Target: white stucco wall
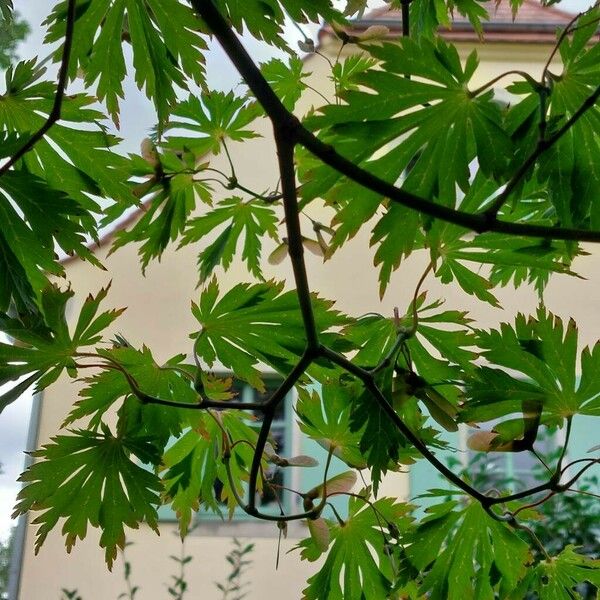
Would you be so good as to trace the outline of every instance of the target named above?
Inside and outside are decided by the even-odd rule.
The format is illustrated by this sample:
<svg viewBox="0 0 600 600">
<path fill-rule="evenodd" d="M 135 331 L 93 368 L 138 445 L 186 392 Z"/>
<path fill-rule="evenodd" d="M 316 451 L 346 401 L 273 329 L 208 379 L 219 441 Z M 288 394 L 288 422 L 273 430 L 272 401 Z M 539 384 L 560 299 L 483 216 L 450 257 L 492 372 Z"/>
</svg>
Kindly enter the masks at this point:
<svg viewBox="0 0 600 600">
<path fill-rule="evenodd" d="M 178 252 L 168 249 L 161 261 L 150 264 L 145 278 L 141 278 L 135 247 L 129 246 L 106 259 L 106 247 L 98 251 L 108 271 L 100 271 L 80 261 L 69 262 L 69 278 L 80 299 L 104 286 L 112 279 L 112 288 L 106 305 L 129 307 L 116 326 L 134 345 L 148 344 L 159 361 L 190 349 L 189 333 L 198 328 L 189 310 L 190 299 L 198 298 L 196 286 L 196 249 L 189 246 Z M 189 598 L 220 598 L 213 582 L 224 579 L 228 570 L 224 557 L 231 549 L 230 535 L 249 535 L 255 543 L 249 600 L 290 599 L 299 598 L 306 579 L 316 567 L 299 561 L 298 556 L 285 554 L 294 544 L 294 540 L 283 541 L 279 571 L 275 567 L 277 526 L 259 523 L 249 530 L 223 526 L 219 535 L 199 528 L 187 540 L 186 551 L 194 557 L 188 568 Z M 325 297 L 335 299 L 339 309 L 355 315 L 373 311 L 391 315 L 395 305 L 402 310 L 409 304 L 416 283 L 427 261 L 425 254 L 415 256 L 401 266 L 383 300 L 378 297 L 377 271 L 373 267 L 372 251 L 368 250 L 368 231 L 364 231 L 326 263 L 310 254 L 306 257 L 311 287 Z M 77 589 L 84 600 L 113 600 L 126 589 L 118 562 L 111 574 L 103 566 L 103 555 L 94 532 L 67 556 L 58 532 L 51 534 L 38 557 L 33 556 L 34 526 L 30 526 L 27 534 L 21 582 L 20 600 L 54 600 L 59 598 L 61 588 Z M 152 600 L 167 597 L 166 586 L 175 564 L 167 558 L 172 554 L 178 555 L 180 546 L 173 525 L 164 525 L 160 538 L 143 526 L 128 537 L 134 544 L 126 550 L 133 568 L 132 581 L 142 587 L 137 600 Z M 556 276 L 548 288 L 547 307 L 561 315 L 569 315 L 586 324 L 581 333 L 585 342 L 594 342 L 600 323 L 600 313 L 597 309 L 598 285 L 591 277 L 600 268 L 600 254 L 575 261 L 575 269 L 589 279 L 575 281 L 564 276 Z M 470 308 L 479 325 L 484 327 L 512 318 L 517 311 L 533 311 L 538 303 L 534 292 L 528 288 L 498 293 L 503 309 L 494 309 L 467 296 L 455 286 L 443 286 L 431 279 L 424 287 L 430 291 L 430 297 L 444 297 L 448 307 Z M 262 126 L 265 137 L 243 145 L 230 144 L 240 181 L 255 189 L 272 188 L 277 180 L 276 161 L 269 126 L 265 121 Z M 488 44 L 480 49 L 482 67 L 474 85 L 479 85 L 507 69 L 520 69 L 539 75 L 549 47 Z M 76 387 L 63 379 L 44 394 L 39 440 L 41 444 L 57 432 L 63 419 L 76 397 Z M 327 94 L 331 93 L 326 60 L 316 56 L 306 61 L 306 69 L 313 73 L 311 84 Z M 405 496 L 407 492 L 407 475 L 400 474 L 386 479 L 381 493 Z M 239 280 L 249 280 L 238 260 L 227 273 L 218 275 L 221 289 L 226 290 Z M 276 267 L 265 265 L 265 277 L 291 280 L 288 262 Z M 316 218 L 323 210 L 310 206 L 307 212 Z M 469 46 L 461 45 L 461 51 L 465 56 Z M 308 93 L 302 111 L 312 99 Z M 223 159 L 215 161 L 226 170 Z M 295 533 L 304 534 L 300 524 Z"/>
</svg>

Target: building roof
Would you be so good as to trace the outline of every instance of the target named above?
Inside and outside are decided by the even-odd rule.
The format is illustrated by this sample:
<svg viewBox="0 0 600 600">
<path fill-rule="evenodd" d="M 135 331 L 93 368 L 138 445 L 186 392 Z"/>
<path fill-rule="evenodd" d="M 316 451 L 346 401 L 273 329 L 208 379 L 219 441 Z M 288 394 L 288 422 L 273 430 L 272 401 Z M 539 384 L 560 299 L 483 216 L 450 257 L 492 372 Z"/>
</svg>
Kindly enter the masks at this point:
<svg viewBox="0 0 600 600">
<path fill-rule="evenodd" d="M 488 2 L 487 10 L 491 19 L 483 22 L 484 38 L 486 42 L 530 43 L 555 43 L 557 28 L 563 27 L 573 20 L 575 15 L 551 6 L 544 6 L 537 0 L 525 0 L 514 18 L 508 0 L 502 0 L 498 3 Z M 397 37 L 402 30 L 401 11 L 384 7 L 375 10 L 364 17 L 353 22 L 352 27 L 353 32 L 359 33 L 374 25 L 387 26 L 390 30 L 390 36 Z M 477 42 L 478 36 L 468 19 L 455 11 L 451 28 L 440 28 L 440 32 L 447 40 Z"/>
</svg>

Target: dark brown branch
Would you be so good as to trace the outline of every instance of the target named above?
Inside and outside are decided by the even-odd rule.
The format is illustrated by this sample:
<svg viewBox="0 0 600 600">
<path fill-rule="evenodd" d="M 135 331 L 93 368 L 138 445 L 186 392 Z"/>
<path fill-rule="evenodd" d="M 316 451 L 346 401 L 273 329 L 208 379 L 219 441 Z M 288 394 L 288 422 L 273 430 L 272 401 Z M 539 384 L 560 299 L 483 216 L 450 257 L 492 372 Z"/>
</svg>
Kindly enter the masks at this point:
<svg viewBox="0 0 600 600">
<path fill-rule="evenodd" d="M 271 120 L 281 130 L 287 132 L 289 142 L 301 144 L 326 164 L 345 176 L 366 188 L 418 212 L 465 228 L 479 233 L 486 232 L 495 232 L 513 235 L 543 238 L 595 242 L 600 242 L 600 231 L 593 231 L 582 229 L 550 227 L 525 223 L 514 223 L 498 220 L 492 216 L 484 214 L 474 214 L 454 209 L 407 192 L 383 180 L 338 154 L 333 147 L 323 142 L 301 125 L 298 119 L 286 109 L 277 97 L 235 34 L 210 0 L 190 0 L 195 10 L 207 24 L 248 86 Z"/>
<path fill-rule="evenodd" d="M 494 505 L 526 497 L 541 491 L 560 491 L 560 465 L 548 482 L 533 488 L 504 497 L 490 497 L 469 485 L 442 463 L 402 420 L 375 383 L 372 371 L 359 367 L 343 356 L 324 346 L 319 346 L 303 255 L 293 158 L 295 144 L 301 144 L 326 164 L 361 185 L 409 208 L 477 232 L 491 231 L 516 235 L 556 239 L 571 239 L 581 241 L 600 241 L 600 232 L 575 229 L 566 229 L 500 221 L 496 219 L 496 213 L 473 214 L 459 211 L 406 192 L 382 180 L 343 157 L 301 125 L 298 119 L 284 107 L 225 20 L 210 0 L 190 0 L 195 10 L 205 21 L 273 123 L 281 176 L 291 258 L 300 306 L 307 336 L 307 350 L 300 361 L 265 406 L 263 423 L 258 437 L 250 473 L 248 505 L 238 500 L 247 513 L 263 519 L 278 521 L 314 517 L 317 513 L 312 512 L 284 517 L 260 514 L 255 505 L 256 485 L 263 453 L 276 407 L 316 356 L 322 356 L 359 378 L 398 429 L 441 474 L 460 489 L 481 503 L 491 517 L 516 523 L 513 514 L 497 515 L 490 509 Z M 507 197 L 537 158 L 563 135 L 595 102 L 600 92 L 600 87 L 550 140 L 541 139 L 536 151 L 515 175 L 503 193 Z"/>
<path fill-rule="evenodd" d="M 411 0 L 401 0 L 401 13 L 402 29 L 402 33 L 403 37 L 408 37 L 410 34 L 410 6 Z"/>
<path fill-rule="evenodd" d="M 291 260 L 298 298 L 307 340 L 307 348 L 314 352 L 318 347 L 318 336 L 311 302 L 310 291 L 303 254 L 304 250 L 298 208 L 294 161 L 294 143 L 289 131 L 284 127 L 280 127 L 274 122 L 275 132 L 274 130 L 281 180 L 281 185 L 288 243 L 288 253 Z"/>
<path fill-rule="evenodd" d="M 429 449 L 426 445 L 402 420 L 375 383 L 371 373 L 355 365 L 344 357 L 325 347 L 320 347 L 322 355 L 359 378 L 372 395 L 377 403 L 384 411 L 400 432 L 409 440 L 428 462 L 434 466 L 443 476 L 460 489 L 484 505 L 489 505 L 492 499 L 486 496 L 465 482 L 441 462 Z"/>
<path fill-rule="evenodd" d="M 61 111 L 67 84 L 75 21 L 76 11 L 76 0 L 69 0 L 67 8 L 65 38 L 63 46 L 62 56 L 57 85 L 57 90 L 52 109 L 44 124 L 28 140 L 7 162 L 0 167 L 0 177 L 4 175 L 13 165 L 35 146 L 61 117 Z"/>
<path fill-rule="evenodd" d="M 289 392 L 304 372 L 310 365 L 316 356 L 316 352 L 308 349 L 294 368 L 275 391 L 266 403 L 264 418 L 257 440 L 249 477 L 248 503 L 245 509 L 248 514 L 259 515 L 255 505 L 256 498 L 257 480 L 263 453 L 265 447 L 276 408 Z"/>
</svg>

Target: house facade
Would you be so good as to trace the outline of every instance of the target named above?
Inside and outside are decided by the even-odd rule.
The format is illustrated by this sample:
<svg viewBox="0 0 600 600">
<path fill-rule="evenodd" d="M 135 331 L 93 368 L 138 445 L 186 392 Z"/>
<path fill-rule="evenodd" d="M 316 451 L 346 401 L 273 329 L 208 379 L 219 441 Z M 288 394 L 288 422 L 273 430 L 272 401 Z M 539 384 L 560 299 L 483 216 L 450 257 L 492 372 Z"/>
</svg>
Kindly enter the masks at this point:
<svg viewBox="0 0 600 600">
<path fill-rule="evenodd" d="M 93 293 L 113 280 L 108 300 L 112 306 L 128 306 L 117 327 L 136 348 L 146 343 L 159 361 L 190 349 L 188 335 L 198 326 L 189 310 L 190 299 L 198 298 L 196 251 L 189 245 L 180 250 L 168 249 L 160 261 L 149 264 L 145 277 L 139 276 L 139 262 L 135 246 L 128 246 L 108 256 L 113 234 L 109 231 L 101 241 L 96 251 L 108 272 L 101 271 L 79 260 L 68 260 L 68 279 L 81 298 L 89 291 Z M 239 514 L 230 522 L 200 514 L 197 525 L 185 541 L 185 554 L 193 557 L 186 570 L 190 598 L 221 598 L 214 581 L 223 581 L 230 570 L 225 557 L 231 549 L 234 536 L 254 543 L 247 599 L 300 598 L 306 579 L 317 569 L 315 564 L 300 561 L 298 555 L 286 553 L 309 533 L 303 524 L 295 523 L 281 542 L 279 568 L 275 571 L 279 531 L 276 524 L 254 521 Z M 51 533 L 37 557 L 33 551 L 36 525 L 21 521 L 22 546 L 13 589 L 20 600 L 61 599 L 61 589 L 76 590 L 83 600 L 115 600 L 126 590 L 121 559 L 109 573 L 104 566 L 97 533 L 93 531 L 67 555 L 60 532 Z M 472 85 L 478 86 L 509 70 L 521 70 L 539 76 L 554 44 L 556 28 L 568 22 L 572 16 L 553 8 L 543 8 L 533 0 L 527 0 L 514 23 L 507 3 L 501 3 L 481 42 L 466 22 L 457 19 L 445 35 L 456 45 L 463 61 L 475 46 L 481 63 Z M 375 312 L 392 315 L 395 307 L 408 307 L 415 285 L 428 260 L 424 253 L 406 260 L 381 301 L 367 230 L 327 260 L 306 254 L 310 286 L 325 298 L 336 299 L 336 308 L 353 315 Z M 179 566 L 168 557 L 181 555 L 181 544 L 172 514 L 165 510 L 159 536 L 145 526 L 129 534 L 126 552 L 133 584 L 140 586 L 137 600 L 158 600 L 168 596 L 167 588 Z M 566 275 L 556 275 L 549 286 L 545 302 L 551 311 L 587 324 L 582 331 L 583 343 L 595 343 L 595 333 L 600 330 L 599 290 L 591 279 L 568 280 Z M 475 302 L 461 290 L 432 280 L 425 285 L 430 298 L 443 298 L 449 308 L 469 309 L 480 326 L 487 327 L 512 318 L 518 311 L 533 312 L 538 302 L 534 291 L 525 287 L 498 293 L 502 310 Z M 253 189 L 272 188 L 277 178 L 276 156 L 268 122 L 263 122 L 262 137 L 230 148 L 240 182 L 250 182 Z M 38 398 L 31 442 L 35 448 L 57 433 L 78 392 L 65 378 Z M 428 465 L 418 463 L 410 472 L 389 474 L 379 493 L 406 499 L 440 483 Z M 276 435 L 289 454 L 319 454 L 321 448 L 301 435 L 294 418 L 292 395 L 276 421 Z M 328 96 L 333 96 L 329 62 L 317 53 L 304 60 L 311 87 Z M 358 33 L 373 25 L 387 25 L 391 39 L 401 34 L 400 14 L 380 9 L 354 25 Z M 582 454 L 598 440 L 582 423 L 576 423 L 573 452 Z M 218 274 L 221 290 L 249 277 L 242 262 L 235 262 L 227 272 Z M 320 52 L 333 59 L 338 55 L 339 43 L 326 26 L 320 33 Z M 582 258 L 573 268 L 584 277 L 600 269 L 600 254 Z M 265 278 L 292 281 L 290 264 L 265 265 Z M 309 90 L 298 109 L 298 114 L 320 104 L 319 98 Z M 318 482 L 318 475 L 309 475 L 290 483 L 306 489 Z M 327 223 L 327 208 L 315 208 L 314 216 Z M 214 166 L 226 168 L 225 157 L 217 159 Z M 121 226 L 126 227 L 139 215 L 134 214 Z M 253 393 L 248 389 L 240 389 L 241 395 Z M 460 448 L 461 439 L 452 440 Z M 265 256 L 274 249 L 267 246 Z"/>
</svg>

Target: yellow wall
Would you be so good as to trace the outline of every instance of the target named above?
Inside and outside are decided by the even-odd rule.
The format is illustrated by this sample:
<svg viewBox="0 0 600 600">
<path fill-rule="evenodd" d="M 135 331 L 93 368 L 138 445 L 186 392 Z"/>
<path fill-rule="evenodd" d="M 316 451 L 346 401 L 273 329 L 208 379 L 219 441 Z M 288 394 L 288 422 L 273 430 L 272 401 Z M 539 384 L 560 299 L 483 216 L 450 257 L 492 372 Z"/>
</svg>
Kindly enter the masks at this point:
<svg viewBox="0 0 600 600">
<path fill-rule="evenodd" d="M 178 252 L 167 250 L 160 263 L 151 263 L 145 278 L 141 278 L 135 248 L 130 246 L 106 259 L 104 248 L 99 253 L 108 270 L 104 273 L 80 261 L 69 262 L 68 273 L 72 286 L 80 298 L 113 280 L 108 302 L 112 306 L 128 306 L 127 310 L 116 326 L 134 345 L 147 344 L 160 360 L 191 349 L 188 334 L 198 328 L 189 311 L 190 299 L 196 298 L 196 250 L 188 247 Z M 279 571 L 274 571 L 277 529 L 275 525 L 257 523 L 250 530 L 224 525 L 219 534 L 199 529 L 187 539 L 187 552 L 195 557 L 188 567 L 189 598 L 210 599 L 219 597 L 213 582 L 224 578 L 228 570 L 224 558 L 231 548 L 229 535 L 250 535 L 258 545 L 252 559 L 250 599 L 298 599 L 305 580 L 316 567 L 299 561 L 298 555 L 284 555 L 294 544 L 294 540 L 283 541 Z M 412 257 L 397 273 L 383 302 L 378 299 L 377 274 L 368 245 L 368 232 L 363 232 L 327 263 L 308 253 L 307 262 L 311 287 L 327 298 L 337 299 L 337 308 L 355 315 L 373 311 L 391 315 L 395 305 L 403 310 L 408 304 L 427 259 L 424 255 Z M 70 556 L 66 555 L 60 535 L 50 535 L 38 558 L 33 556 L 34 527 L 30 527 L 27 535 L 20 596 L 22 600 L 52 600 L 60 598 L 60 588 L 78 589 L 84 600 L 112 600 L 125 590 L 119 563 L 112 574 L 105 570 L 95 534 L 77 545 Z M 165 586 L 175 569 L 167 556 L 179 553 L 179 544 L 172 525 L 162 526 L 160 538 L 144 527 L 129 536 L 134 545 L 127 550 L 133 566 L 133 583 L 144 582 L 138 600 L 164 599 L 168 597 Z M 498 293 L 503 309 L 499 310 L 476 302 L 456 288 L 429 281 L 424 285 L 432 297 L 445 297 L 448 307 L 471 308 L 480 326 L 489 326 L 511 318 L 517 310 L 532 311 L 536 305 L 536 295 L 528 289 Z M 600 324 L 592 280 L 571 280 L 559 275 L 552 280 L 547 298 L 548 307 L 562 315 L 570 314 L 587 324 L 582 333 L 588 343 Z M 261 127 L 265 137 L 242 145 L 231 144 L 240 181 L 255 189 L 272 188 L 277 180 L 275 155 L 267 122 Z M 539 74 L 549 47 L 490 44 L 481 48 L 482 68 L 473 85 L 477 86 L 505 70 L 516 68 Z M 76 396 L 76 387 L 63 379 L 44 395 L 40 427 L 40 443 L 55 434 Z M 328 64 L 320 56 L 306 60 L 306 69 L 313 73 L 311 84 L 331 96 L 331 84 L 327 80 Z M 386 479 L 382 493 L 403 496 L 407 494 L 407 476 L 400 474 Z M 235 282 L 248 279 L 243 266 L 237 261 L 229 272 L 218 277 L 222 289 L 227 289 Z M 600 267 L 598 255 L 576 262 L 575 268 L 584 275 L 590 275 Z M 277 267 L 265 266 L 266 277 L 290 279 L 289 263 Z M 301 110 L 306 110 L 312 100 L 318 105 L 317 96 L 309 94 Z M 308 213 L 318 218 L 323 209 L 309 207 Z M 304 526 L 298 525 L 294 534 L 305 535 Z M 464 56 L 471 46 L 461 45 L 461 52 Z M 215 164 L 228 169 L 219 158 Z"/>
</svg>

